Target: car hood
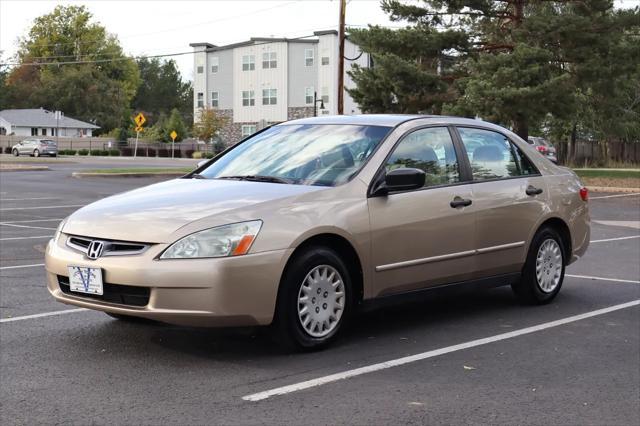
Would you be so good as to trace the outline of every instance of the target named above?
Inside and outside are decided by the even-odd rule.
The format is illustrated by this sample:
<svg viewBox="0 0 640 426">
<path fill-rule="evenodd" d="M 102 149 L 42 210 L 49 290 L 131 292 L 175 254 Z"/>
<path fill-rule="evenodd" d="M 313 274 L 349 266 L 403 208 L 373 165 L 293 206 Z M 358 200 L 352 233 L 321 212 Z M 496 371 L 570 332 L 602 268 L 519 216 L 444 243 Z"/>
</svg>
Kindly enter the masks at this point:
<svg viewBox="0 0 640 426">
<path fill-rule="evenodd" d="M 109 197 L 90 204 L 74 212 L 64 225 L 63 232 L 68 234 L 116 240 L 156 243 L 171 242 L 171 234 L 189 223 L 237 209 L 245 209 L 250 206 L 275 200 L 291 197 L 327 188 L 315 186 L 294 185 L 259 182 L 207 179 L 178 179 L 152 185 Z"/>
</svg>

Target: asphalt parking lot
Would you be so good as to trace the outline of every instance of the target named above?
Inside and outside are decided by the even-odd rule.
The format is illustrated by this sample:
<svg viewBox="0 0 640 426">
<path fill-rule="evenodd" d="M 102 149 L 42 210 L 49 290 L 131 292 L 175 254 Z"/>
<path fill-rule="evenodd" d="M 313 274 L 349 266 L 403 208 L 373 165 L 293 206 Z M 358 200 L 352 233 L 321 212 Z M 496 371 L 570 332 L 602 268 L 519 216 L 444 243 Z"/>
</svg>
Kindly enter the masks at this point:
<svg viewBox="0 0 640 426">
<path fill-rule="evenodd" d="M 507 288 L 436 297 L 420 303 L 388 308 L 360 315 L 337 344 L 320 353 L 284 354 L 262 329 L 223 330 L 188 328 L 146 322 L 124 323 L 97 312 L 81 310 L 54 302 L 45 287 L 42 251 L 61 219 L 83 205 L 106 196 L 158 181 L 146 178 L 71 178 L 71 172 L 81 168 L 122 167 L 122 160 L 101 160 L 100 164 L 52 163 L 49 171 L 0 173 L 0 424 L 409 424 L 559 424 L 638 425 L 640 416 L 640 194 L 591 194 L 592 244 L 586 256 L 568 268 L 563 290 L 553 304 L 537 307 L 521 307 Z"/>
</svg>

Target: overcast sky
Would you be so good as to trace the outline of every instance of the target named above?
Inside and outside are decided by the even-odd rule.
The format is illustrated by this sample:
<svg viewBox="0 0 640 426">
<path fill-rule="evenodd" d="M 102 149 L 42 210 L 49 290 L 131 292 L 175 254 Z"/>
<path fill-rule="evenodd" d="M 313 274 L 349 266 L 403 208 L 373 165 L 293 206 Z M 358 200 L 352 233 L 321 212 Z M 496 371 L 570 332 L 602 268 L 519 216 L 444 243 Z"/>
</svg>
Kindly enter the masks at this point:
<svg viewBox="0 0 640 426">
<path fill-rule="evenodd" d="M 18 37 L 25 36 L 36 17 L 51 12 L 57 4 L 85 4 L 97 20 L 118 37 L 126 53 L 133 55 L 161 54 L 190 51 L 189 43 L 204 42 L 220 45 L 246 40 L 251 37 L 296 37 L 308 35 L 317 30 L 337 29 L 339 1 L 335 0 L 295 0 L 275 1 L 265 0 L 205 1 L 153 0 L 141 1 L 123 0 L 47 1 L 17 0 L 0 0 L 0 51 L 4 51 L 3 60 L 15 54 Z M 394 25 L 381 10 L 379 0 L 349 0 L 347 8 L 346 24 L 353 26 L 371 24 Z M 192 55 L 174 57 L 186 81 L 191 80 L 193 75 Z M 640 0 L 616 0 L 616 4 L 630 7 L 640 4 Z M 418 0 L 404 0 L 410 2 Z"/>
<path fill-rule="evenodd" d="M 97 20 L 118 37 L 125 51 L 132 55 L 157 54 L 190 51 L 189 43 L 204 42 L 220 45 L 246 40 L 252 37 L 297 37 L 312 34 L 314 30 L 337 29 L 339 1 L 333 0 L 299 0 L 277 1 L 262 0 L 208 1 L 116 1 L 112 0 L 56 1 L 0 0 L 0 50 L 4 51 L 3 59 L 13 55 L 16 50 L 18 37 L 25 36 L 36 17 L 51 12 L 57 4 L 85 4 Z M 394 25 L 382 11 L 378 0 L 351 0 L 347 7 L 347 23 L 351 25 L 381 24 Z M 174 57 L 185 79 L 192 80 L 193 64 L 192 55 Z"/>
</svg>

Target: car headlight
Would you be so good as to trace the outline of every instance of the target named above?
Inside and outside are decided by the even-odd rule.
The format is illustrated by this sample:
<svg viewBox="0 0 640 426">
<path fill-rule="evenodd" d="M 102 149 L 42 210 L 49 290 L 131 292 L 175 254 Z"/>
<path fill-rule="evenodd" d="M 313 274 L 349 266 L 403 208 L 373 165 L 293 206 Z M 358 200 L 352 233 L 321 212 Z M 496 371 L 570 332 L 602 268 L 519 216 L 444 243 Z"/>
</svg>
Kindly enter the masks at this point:
<svg viewBox="0 0 640 426">
<path fill-rule="evenodd" d="M 222 257 L 243 255 L 247 253 L 251 247 L 260 230 L 262 224 L 261 220 L 237 223 L 215 227 L 194 233 L 182 238 L 171 245 L 161 254 L 160 259 L 206 258 L 211 257 Z"/>
<path fill-rule="evenodd" d="M 57 244 L 63 228 L 67 221 L 67 218 L 66 218 L 61 221 L 56 230 L 53 239 L 55 244 L 56 243 Z"/>
</svg>

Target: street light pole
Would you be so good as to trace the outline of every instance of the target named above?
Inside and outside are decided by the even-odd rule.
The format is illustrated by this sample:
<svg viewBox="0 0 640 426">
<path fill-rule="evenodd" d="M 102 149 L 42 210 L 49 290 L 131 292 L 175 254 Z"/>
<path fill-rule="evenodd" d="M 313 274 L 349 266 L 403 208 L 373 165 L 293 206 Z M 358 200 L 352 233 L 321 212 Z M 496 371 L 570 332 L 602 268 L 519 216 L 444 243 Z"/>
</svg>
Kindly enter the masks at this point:
<svg viewBox="0 0 640 426">
<path fill-rule="evenodd" d="M 325 109 L 324 104 L 322 98 L 318 99 L 317 97 L 317 93 L 318 92 L 314 91 L 314 117 L 317 117 L 317 103 L 320 102 L 320 109 L 323 110 Z"/>
</svg>

